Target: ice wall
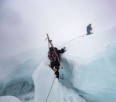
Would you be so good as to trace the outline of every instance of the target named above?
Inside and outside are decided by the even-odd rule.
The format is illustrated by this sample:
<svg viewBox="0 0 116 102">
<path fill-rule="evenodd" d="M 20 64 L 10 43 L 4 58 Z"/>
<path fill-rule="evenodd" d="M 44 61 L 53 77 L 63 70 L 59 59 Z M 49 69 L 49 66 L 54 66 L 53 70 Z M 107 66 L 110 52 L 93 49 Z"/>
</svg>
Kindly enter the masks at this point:
<svg viewBox="0 0 116 102">
<path fill-rule="evenodd" d="M 54 79 L 54 74 L 53 70 L 50 69 L 50 67 L 48 67 L 48 65 L 42 62 L 38 67 L 33 74 L 34 85 L 35 84 L 35 102 L 46 102 L 46 99 L 47 99 L 47 102 L 86 102 L 87 101 L 78 95 L 78 93 L 77 92 L 69 87 L 67 87 L 61 83 L 60 80 L 58 81 L 58 79 L 57 78 Z M 53 83 L 53 86 L 52 89 L 51 89 L 52 83 Z M 67 83 L 67 85 L 71 83 Z M 50 89 L 51 89 L 51 92 L 50 92 Z M 51 93 L 49 94 L 49 92 Z M 48 96 L 48 94 L 50 95 Z M 53 81 L 54 81 L 54 84 Z M 48 100 L 47 97 L 48 97 Z"/>
<path fill-rule="evenodd" d="M 53 71 L 48 66 L 44 64 L 44 63 L 43 61 L 35 71 L 33 75 L 34 82 L 35 86 L 35 102 L 45 102 L 46 99 L 48 95 L 54 79 L 54 84 L 49 97 L 47 102 L 56 102 L 60 101 L 61 102 L 60 100 L 60 96 L 58 95 L 60 95 L 59 90 L 58 81 L 55 77 L 55 81 L 54 78 L 55 76 Z"/>
<path fill-rule="evenodd" d="M 11 57 L 5 59 L 1 59 L 0 64 L 0 94 L 1 96 L 5 95 L 9 95 L 18 96 L 22 94 L 29 93 L 30 91 L 34 91 L 34 85 L 31 75 L 32 77 L 32 74 L 34 70 L 38 65 L 40 62 L 40 58 L 41 60 L 42 54 L 40 57 L 38 53 L 42 51 L 37 49 L 35 50 L 31 50 L 20 54 L 15 56 L 11 56 Z"/>
<path fill-rule="evenodd" d="M 116 91 L 115 93 L 116 87 L 115 89 L 116 83 L 116 78 L 115 80 L 116 74 L 116 42 L 114 38 L 116 36 L 113 32 L 112 34 L 108 35 L 107 34 L 95 35 L 88 36 L 84 38 L 77 40 L 74 41 L 67 45 L 67 52 L 64 56 L 65 59 L 70 66 L 72 66 L 72 71 L 71 80 L 73 84 L 74 87 L 79 90 L 79 94 L 80 94 L 86 98 L 89 102 L 116 102 Z"/>
<path fill-rule="evenodd" d="M 97 54 L 97 55 L 90 58 L 89 57 L 87 62 L 85 62 L 85 59 L 81 59 L 79 62 L 80 59 L 72 56 L 72 57 L 73 65 L 73 69 L 72 80 L 74 87 L 75 87 L 80 90 L 80 93 L 90 102 L 92 101 L 97 102 L 115 102 L 116 100 L 116 91 L 115 93 L 116 87 L 116 72 L 116 45 L 112 45 L 114 46 L 109 46 L 106 48 L 101 52 Z M 68 62 L 71 64 L 72 64 L 72 63 Z"/>
</svg>

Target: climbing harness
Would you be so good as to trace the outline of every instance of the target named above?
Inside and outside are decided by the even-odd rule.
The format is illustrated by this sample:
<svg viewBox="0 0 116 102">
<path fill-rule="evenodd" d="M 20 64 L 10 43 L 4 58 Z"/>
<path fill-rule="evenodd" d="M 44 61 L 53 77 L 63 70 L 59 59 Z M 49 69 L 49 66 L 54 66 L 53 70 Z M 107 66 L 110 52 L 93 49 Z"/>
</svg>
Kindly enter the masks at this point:
<svg viewBox="0 0 116 102">
<path fill-rule="evenodd" d="M 57 69 L 55 67 L 53 68 L 54 72 L 57 72 Z"/>
</svg>

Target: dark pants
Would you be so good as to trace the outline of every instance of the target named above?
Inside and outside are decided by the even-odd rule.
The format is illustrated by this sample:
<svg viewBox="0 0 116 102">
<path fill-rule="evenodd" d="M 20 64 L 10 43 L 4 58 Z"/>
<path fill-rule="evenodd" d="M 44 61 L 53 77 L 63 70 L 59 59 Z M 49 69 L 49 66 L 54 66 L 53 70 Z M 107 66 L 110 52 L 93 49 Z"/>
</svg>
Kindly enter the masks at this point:
<svg viewBox="0 0 116 102">
<path fill-rule="evenodd" d="M 92 30 L 87 30 L 87 35 L 92 34 L 91 31 Z"/>
<path fill-rule="evenodd" d="M 55 61 L 56 62 L 51 62 L 51 66 L 52 70 L 55 66 L 55 70 L 56 69 L 58 70 L 54 73 L 56 74 L 56 78 L 60 79 L 59 78 L 59 65 L 60 67 L 59 62 Z"/>
<path fill-rule="evenodd" d="M 59 71 L 56 71 L 55 74 L 56 74 L 56 78 L 60 79 L 59 78 Z"/>
</svg>

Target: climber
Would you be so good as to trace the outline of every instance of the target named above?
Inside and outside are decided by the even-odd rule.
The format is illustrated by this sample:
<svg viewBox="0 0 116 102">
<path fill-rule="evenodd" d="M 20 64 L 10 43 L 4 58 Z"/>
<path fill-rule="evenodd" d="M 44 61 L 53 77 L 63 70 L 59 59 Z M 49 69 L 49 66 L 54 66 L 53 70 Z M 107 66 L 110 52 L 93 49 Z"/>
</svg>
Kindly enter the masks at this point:
<svg viewBox="0 0 116 102">
<path fill-rule="evenodd" d="M 86 35 L 92 34 L 92 28 L 90 23 L 87 27 L 87 34 Z"/>
<path fill-rule="evenodd" d="M 59 80 L 59 74 L 60 60 L 61 60 L 60 55 L 66 51 L 65 48 L 65 47 L 60 50 L 59 50 L 55 47 L 50 47 L 49 49 L 48 56 L 49 60 L 50 58 L 50 66 L 54 71 L 56 75 L 56 76 Z"/>
</svg>

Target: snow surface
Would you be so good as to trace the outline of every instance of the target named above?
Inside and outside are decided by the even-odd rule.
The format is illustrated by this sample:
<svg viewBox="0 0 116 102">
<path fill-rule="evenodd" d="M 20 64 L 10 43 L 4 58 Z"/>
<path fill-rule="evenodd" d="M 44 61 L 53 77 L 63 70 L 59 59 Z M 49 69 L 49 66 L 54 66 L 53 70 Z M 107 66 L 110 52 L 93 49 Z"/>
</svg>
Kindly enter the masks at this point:
<svg viewBox="0 0 116 102">
<path fill-rule="evenodd" d="M 23 94 L 18 97 L 20 100 L 20 101 L 25 102 L 34 102 L 34 93 L 36 92 L 33 91 L 27 94 Z"/>
<path fill-rule="evenodd" d="M 116 45 L 110 45 L 102 51 L 100 52 L 95 56 L 88 58 L 86 62 L 85 57 L 84 59 L 77 57 L 73 56 L 69 57 L 69 56 L 66 58 L 69 64 L 72 64 L 73 71 L 72 73 L 71 80 L 73 84 L 73 86 L 77 89 L 79 89 L 80 94 L 86 98 L 89 102 L 111 102 L 109 101 L 115 102 L 116 100 L 116 92 L 113 90 L 116 90 L 115 86 L 116 84 L 116 78 L 115 80 L 116 74 Z M 71 63 L 72 62 L 74 63 Z"/>
<path fill-rule="evenodd" d="M 110 34 L 112 35 L 92 35 L 86 36 L 78 40 L 71 42 L 67 45 L 66 44 L 67 50 L 67 51 L 62 57 L 62 63 L 63 69 L 60 69 L 60 80 L 55 79 L 53 87 L 47 102 L 116 102 L 116 92 L 113 90 L 116 90 L 115 86 L 116 86 L 116 58 L 116 44 L 114 40 L 109 36 L 114 36 L 114 34 Z M 50 90 L 54 77 L 54 75 L 53 71 L 48 67 L 49 61 L 45 58 L 38 67 L 33 74 L 33 78 L 35 86 L 35 102 L 45 102 L 46 99 Z"/>
<path fill-rule="evenodd" d="M 19 99 L 13 96 L 0 96 L 0 102 L 21 102 Z"/>
<path fill-rule="evenodd" d="M 68 42 L 63 45 L 66 46 L 66 53 L 63 54 L 61 63 L 64 69 L 60 69 L 60 79 L 59 81 L 55 78 L 52 90 L 51 91 L 50 95 L 47 102 L 116 102 L 116 91 L 115 93 L 116 87 L 115 89 L 116 83 L 116 51 L 116 33 L 115 35 L 116 30 L 114 30 L 110 33 L 111 31 L 107 33 L 103 33 L 90 35 L 75 39 Z M 5 72 L 7 72 L 5 75 L 0 75 L 1 77 L 0 76 L 1 81 L 5 80 L 5 82 L 7 82 L 11 80 L 15 80 L 17 78 L 25 77 L 29 76 L 29 77 L 33 74 L 33 79 L 35 87 L 35 93 L 34 100 L 28 100 L 28 102 L 45 102 L 54 78 L 54 72 L 48 67 L 49 63 L 49 61 L 47 57 L 47 53 L 48 49 L 46 45 L 46 48 L 41 48 L 41 49 L 38 54 L 37 51 L 30 51 L 33 53 L 27 53 L 27 52 L 20 55 L 14 57 L 15 60 L 8 61 L 10 60 L 4 61 L 1 62 L 1 66 L 0 68 Z M 26 81 L 27 79 L 31 83 L 33 83 L 27 77 Z M 30 98 L 34 98 L 32 96 L 34 95 L 29 95 Z M 23 96 L 20 98 L 24 101 L 25 101 L 25 99 L 23 100 Z M 12 69 L 9 73 L 10 68 L 11 68 Z M 64 44 L 60 45 L 58 46 L 64 46 L 62 45 Z"/>
<path fill-rule="evenodd" d="M 47 102 L 66 102 L 64 101 L 69 102 L 86 102 L 85 100 L 80 97 L 79 96 L 74 90 L 70 89 L 67 88 L 60 83 L 59 83 L 57 78 L 55 78 L 55 81 L 54 78 L 55 76 L 53 71 L 43 62 L 41 62 L 40 66 L 36 69 L 33 75 L 33 77 L 35 85 L 35 102 L 45 102 L 47 98 L 49 92 L 53 82 L 54 79 L 54 82 L 53 87 L 50 94 L 48 99 Z"/>
</svg>

